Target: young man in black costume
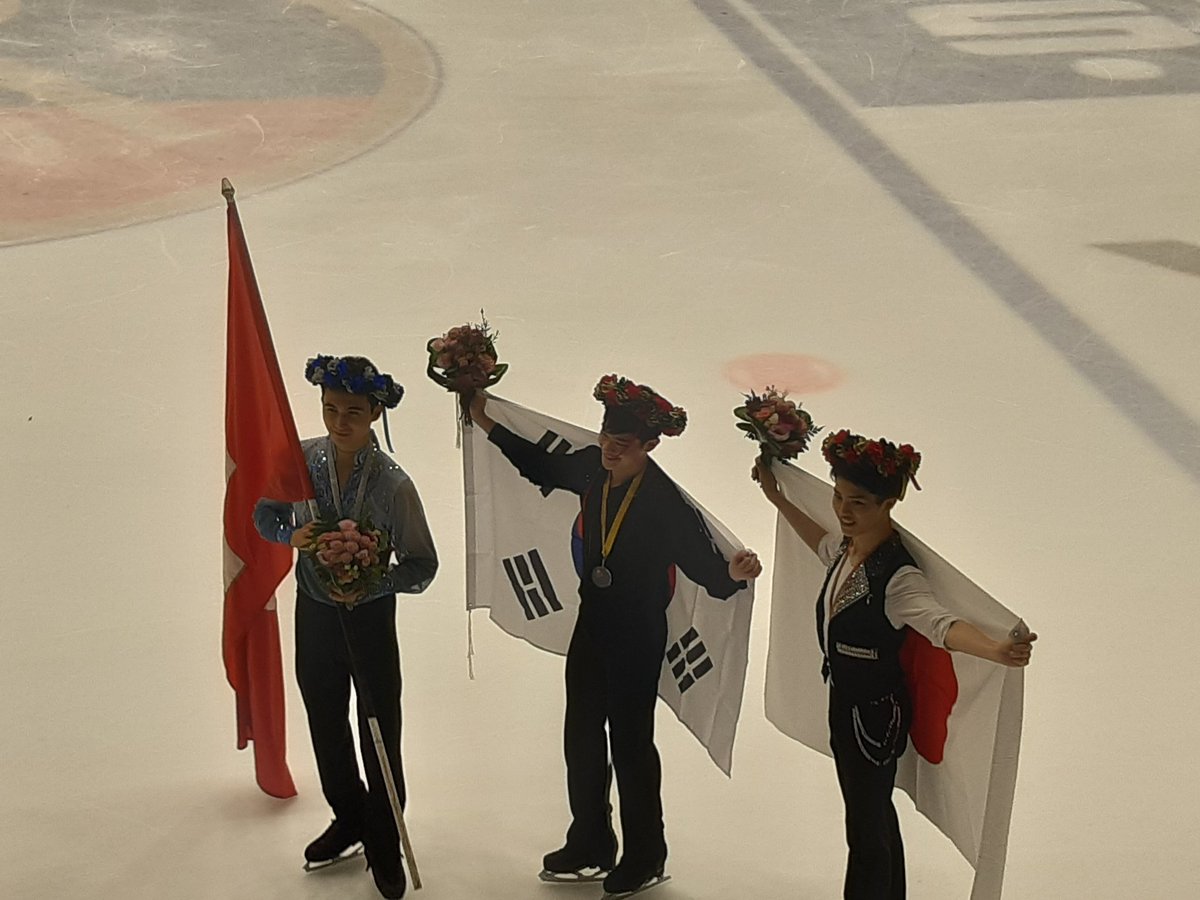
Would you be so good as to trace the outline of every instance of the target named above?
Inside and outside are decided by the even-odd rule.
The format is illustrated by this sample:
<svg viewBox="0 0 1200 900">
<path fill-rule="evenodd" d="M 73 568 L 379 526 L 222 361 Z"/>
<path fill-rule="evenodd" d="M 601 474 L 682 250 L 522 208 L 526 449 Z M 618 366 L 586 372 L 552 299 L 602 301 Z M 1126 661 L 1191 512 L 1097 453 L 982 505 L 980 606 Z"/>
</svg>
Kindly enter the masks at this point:
<svg viewBox="0 0 1200 900">
<path fill-rule="evenodd" d="M 762 571 L 753 551 L 740 550 L 730 562 L 718 551 L 698 513 L 650 457 L 662 435 L 678 435 L 686 425 L 686 414 L 647 387 L 610 375 L 598 384 L 593 395 L 606 406 L 598 445 L 565 454 L 551 454 L 498 424 L 486 414 L 486 396 L 476 393 L 469 404 L 473 420 L 522 475 L 539 486 L 568 490 L 581 496 L 583 544 L 579 613 L 567 655 L 564 742 L 571 821 L 564 847 L 545 856 L 543 878 L 550 880 L 603 880 L 607 894 L 628 894 L 661 879 L 667 853 L 661 803 L 661 765 L 654 741 L 654 711 L 667 637 L 666 610 L 672 595 L 672 565 L 717 598 L 726 600 Z M 621 801 L 623 852 L 615 868 L 617 841 L 611 824 L 609 746 Z"/>
</svg>

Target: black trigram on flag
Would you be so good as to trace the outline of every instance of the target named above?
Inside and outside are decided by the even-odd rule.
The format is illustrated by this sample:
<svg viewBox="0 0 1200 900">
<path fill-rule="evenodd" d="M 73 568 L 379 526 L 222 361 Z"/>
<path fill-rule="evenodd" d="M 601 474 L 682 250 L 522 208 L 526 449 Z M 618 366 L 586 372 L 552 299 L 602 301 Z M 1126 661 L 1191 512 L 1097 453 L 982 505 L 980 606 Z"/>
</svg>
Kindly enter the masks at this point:
<svg viewBox="0 0 1200 900">
<path fill-rule="evenodd" d="M 538 447 L 555 455 L 567 454 L 572 448 L 572 445 L 558 434 L 548 430 L 537 443 Z M 555 489 L 550 487 L 543 487 L 539 489 L 544 496 L 548 496 Z"/>
<path fill-rule="evenodd" d="M 513 589 L 527 619 L 532 620 L 564 609 L 557 597 L 547 571 L 538 550 L 534 549 L 526 553 L 503 559 L 503 565 Z"/>
<path fill-rule="evenodd" d="M 678 683 L 681 693 L 685 692 L 715 666 L 707 654 L 707 650 L 696 629 L 692 627 L 682 637 L 668 649 L 666 656 L 672 672 Z"/>
</svg>

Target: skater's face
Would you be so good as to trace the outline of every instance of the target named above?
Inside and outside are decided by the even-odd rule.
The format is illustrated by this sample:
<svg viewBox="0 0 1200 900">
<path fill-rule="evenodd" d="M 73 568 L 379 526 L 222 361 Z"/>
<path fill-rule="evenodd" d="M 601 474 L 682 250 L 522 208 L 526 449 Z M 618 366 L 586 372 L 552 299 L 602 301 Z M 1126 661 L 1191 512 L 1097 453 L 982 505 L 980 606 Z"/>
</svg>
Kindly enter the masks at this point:
<svg viewBox="0 0 1200 900">
<path fill-rule="evenodd" d="M 837 516 L 843 533 L 847 538 L 873 533 L 891 526 L 890 513 L 897 500 L 893 498 L 882 500 L 874 494 L 844 478 L 838 477 L 834 479 L 833 510 Z"/>
<path fill-rule="evenodd" d="M 337 389 L 326 388 L 323 392 L 323 419 L 331 439 L 338 450 L 353 453 L 365 446 L 369 442 L 371 424 L 378 419 L 382 412 L 382 405 L 373 406 L 367 396 L 348 393 Z"/>
<path fill-rule="evenodd" d="M 617 475 L 638 472 L 645 466 L 649 452 L 659 443 L 657 438 L 643 442 L 635 435 L 630 433 L 614 434 L 602 429 L 599 440 L 602 455 L 601 459 L 603 468 Z"/>
</svg>

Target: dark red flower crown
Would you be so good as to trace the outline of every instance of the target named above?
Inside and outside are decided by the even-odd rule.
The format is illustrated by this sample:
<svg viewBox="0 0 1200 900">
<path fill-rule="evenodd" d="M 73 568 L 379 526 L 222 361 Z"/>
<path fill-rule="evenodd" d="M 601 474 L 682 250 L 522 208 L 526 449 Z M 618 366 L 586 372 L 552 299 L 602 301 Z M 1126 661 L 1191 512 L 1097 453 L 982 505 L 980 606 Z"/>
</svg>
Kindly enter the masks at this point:
<svg viewBox="0 0 1200 900">
<path fill-rule="evenodd" d="M 883 438 L 872 440 L 843 429 L 827 436 L 821 445 L 824 459 L 832 465 L 839 461 L 852 465 L 866 466 L 875 470 L 881 477 L 889 479 L 898 476 L 902 478 L 900 498 L 904 493 L 904 488 L 910 480 L 919 491 L 920 487 L 915 477 L 921 461 L 921 454 L 908 444 L 897 445 Z"/>
<path fill-rule="evenodd" d="M 633 415 L 649 428 L 667 436 L 677 436 L 683 432 L 687 423 L 687 414 L 682 408 L 675 406 L 648 386 L 635 383 L 623 377 L 614 374 L 602 377 L 594 389 L 594 397 L 605 404 L 608 409 L 621 409 Z"/>
</svg>

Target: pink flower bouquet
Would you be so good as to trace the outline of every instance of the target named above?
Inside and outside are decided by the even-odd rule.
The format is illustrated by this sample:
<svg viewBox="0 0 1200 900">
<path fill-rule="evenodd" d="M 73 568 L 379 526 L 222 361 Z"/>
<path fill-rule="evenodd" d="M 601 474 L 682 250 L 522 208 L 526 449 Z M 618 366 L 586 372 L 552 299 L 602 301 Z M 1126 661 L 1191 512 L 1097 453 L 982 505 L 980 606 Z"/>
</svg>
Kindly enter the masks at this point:
<svg viewBox="0 0 1200 900">
<path fill-rule="evenodd" d="M 474 391 L 495 385 L 507 371 L 508 365 L 498 362 L 494 341 L 498 335 L 493 334 L 481 309 L 481 325 L 466 324 L 452 328 L 442 336 L 430 339 L 427 344 L 428 358 L 427 375 L 436 383 L 450 391 L 459 393 L 463 401 L 464 424 L 470 425 L 470 419 L 466 412 L 467 404 Z"/>
<path fill-rule="evenodd" d="M 811 417 L 799 404 L 787 399 L 785 393 L 780 393 L 773 387 L 769 387 L 760 395 L 752 393 L 746 395 L 746 403 L 733 411 L 738 420 L 737 427 L 745 432 L 748 438 L 758 441 L 762 453 L 765 457 L 786 460 L 794 458 L 806 449 L 812 436 L 822 429 L 815 426 Z"/>
<path fill-rule="evenodd" d="M 381 532 L 366 522 L 360 524 L 350 519 L 343 519 L 335 524 L 319 526 L 313 543 L 309 549 L 316 563 L 316 573 L 323 584 L 330 593 L 352 594 L 356 591 L 368 596 L 378 588 L 387 569 L 386 562 L 388 551 Z"/>
</svg>

